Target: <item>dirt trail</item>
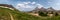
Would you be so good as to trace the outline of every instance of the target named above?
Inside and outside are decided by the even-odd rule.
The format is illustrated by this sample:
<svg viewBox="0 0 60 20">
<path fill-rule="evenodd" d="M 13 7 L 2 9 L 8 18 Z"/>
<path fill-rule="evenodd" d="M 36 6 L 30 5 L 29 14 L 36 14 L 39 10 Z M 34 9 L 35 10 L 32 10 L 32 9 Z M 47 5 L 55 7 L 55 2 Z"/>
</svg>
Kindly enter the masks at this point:
<svg viewBox="0 0 60 20">
<path fill-rule="evenodd" d="M 9 13 L 11 20 L 15 20 L 14 19 L 11 13 Z"/>
</svg>

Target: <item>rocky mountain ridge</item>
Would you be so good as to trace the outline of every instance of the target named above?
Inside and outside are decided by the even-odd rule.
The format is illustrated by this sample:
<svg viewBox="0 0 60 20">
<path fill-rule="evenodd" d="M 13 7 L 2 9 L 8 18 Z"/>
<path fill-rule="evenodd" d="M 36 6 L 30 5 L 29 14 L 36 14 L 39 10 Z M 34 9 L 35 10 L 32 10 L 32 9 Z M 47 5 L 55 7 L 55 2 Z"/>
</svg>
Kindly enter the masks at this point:
<svg viewBox="0 0 60 20">
<path fill-rule="evenodd" d="M 37 7 L 33 10 L 31 11 L 60 11 L 60 10 L 56 10 L 51 7 L 47 8 L 47 9 L 43 7 L 39 8 Z"/>
</svg>

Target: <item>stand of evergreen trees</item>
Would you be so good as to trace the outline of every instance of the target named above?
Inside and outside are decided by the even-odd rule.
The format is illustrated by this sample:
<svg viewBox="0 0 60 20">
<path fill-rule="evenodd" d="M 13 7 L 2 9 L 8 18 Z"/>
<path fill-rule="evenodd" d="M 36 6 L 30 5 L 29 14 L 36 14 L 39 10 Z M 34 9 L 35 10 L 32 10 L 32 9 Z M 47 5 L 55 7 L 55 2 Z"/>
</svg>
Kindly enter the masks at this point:
<svg viewBox="0 0 60 20">
<path fill-rule="evenodd" d="M 41 11 L 38 12 L 40 16 L 47 16 L 47 13 L 45 13 Z"/>
<path fill-rule="evenodd" d="M 50 12 L 43 13 L 45 12 L 40 11 L 38 12 L 40 16 L 49 16 L 47 14 Z M 49 14 L 52 14 L 56 16 L 58 16 L 58 13 L 57 12 L 53 13 L 53 11 Z"/>
</svg>

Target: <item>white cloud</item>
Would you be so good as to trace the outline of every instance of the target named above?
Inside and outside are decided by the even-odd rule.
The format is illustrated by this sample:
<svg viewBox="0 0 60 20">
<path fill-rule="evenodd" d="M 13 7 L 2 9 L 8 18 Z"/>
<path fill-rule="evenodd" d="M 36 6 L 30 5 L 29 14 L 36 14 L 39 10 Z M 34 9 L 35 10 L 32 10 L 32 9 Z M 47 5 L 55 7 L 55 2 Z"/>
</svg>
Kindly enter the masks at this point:
<svg viewBox="0 0 60 20">
<path fill-rule="evenodd" d="M 38 7 L 39 8 L 40 8 L 44 6 L 40 4 L 36 4 Z"/>
<path fill-rule="evenodd" d="M 24 8 L 33 8 L 29 5 L 23 4 L 17 4 L 17 7 Z"/>
<path fill-rule="evenodd" d="M 37 5 L 39 8 L 44 7 L 40 4 L 36 4 L 36 2 L 30 3 L 32 2 L 21 2 L 23 3 L 18 3 L 16 7 L 17 9 L 22 10 L 23 10 L 23 9 L 28 11 L 29 10 L 33 10 Z M 29 5 L 30 4 L 32 5 Z M 34 4 L 35 4 L 35 5 L 34 6 Z"/>
<path fill-rule="evenodd" d="M 33 2 L 30 4 L 35 4 L 37 2 Z"/>
<path fill-rule="evenodd" d="M 26 4 L 26 8 L 33 8 L 31 6 L 27 5 Z"/>
<path fill-rule="evenodd" d="M 24 2 L 22 3 L 27 4 L 32 3 L 30 2 Z"/>
<path fill-rule="evenodd" d="M 18 7 L 25 7 L 24 4 L 17 4 Z"/>
</svg>

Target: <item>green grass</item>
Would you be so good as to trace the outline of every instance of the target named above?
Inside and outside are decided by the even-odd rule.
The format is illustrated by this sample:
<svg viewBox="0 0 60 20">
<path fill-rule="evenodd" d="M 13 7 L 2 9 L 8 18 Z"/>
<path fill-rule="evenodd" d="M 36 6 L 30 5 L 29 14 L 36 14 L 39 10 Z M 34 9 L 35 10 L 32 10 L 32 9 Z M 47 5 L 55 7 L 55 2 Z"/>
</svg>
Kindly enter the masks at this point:
<svg viewBox="0 0 60 20">
<path fill-rule="evenodd" d="M 21 12 L 17 10 L 12 10 L 5 8 L 0 8 L 0 20 L 11 20 L 11 19 L 8 13 L 11 13 L 14 19 L 15 20 L 60 20 L 60 16 L 55 16 L 51 18 L 47 17 L 43 17 L 33 16 L 23 12 Z"/>
<path fill-rule="evenodd" d="M 23 12 L 21 12 L 17 10 L 12 10 L 5 8 L 0 8 L 0 17 L 1 17 L 3 18 L 0 18 L 1 19 L 6 20 L 10 20 L 10 17 L 8 13 L 11 13 L 13 16 L 14 20 L 37 20 L 41 18 L 34 16 L 27 14 Z M 2 16 L 4 16 L 6 18 L 8 19 L 4 19 Z"/>
</svg>

